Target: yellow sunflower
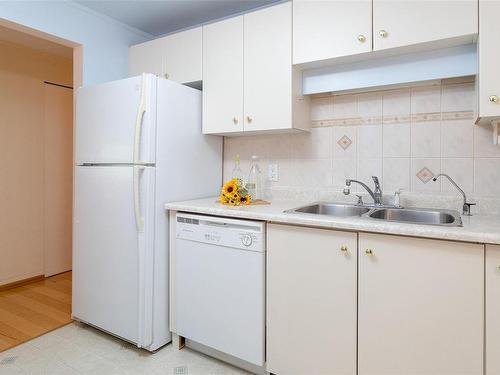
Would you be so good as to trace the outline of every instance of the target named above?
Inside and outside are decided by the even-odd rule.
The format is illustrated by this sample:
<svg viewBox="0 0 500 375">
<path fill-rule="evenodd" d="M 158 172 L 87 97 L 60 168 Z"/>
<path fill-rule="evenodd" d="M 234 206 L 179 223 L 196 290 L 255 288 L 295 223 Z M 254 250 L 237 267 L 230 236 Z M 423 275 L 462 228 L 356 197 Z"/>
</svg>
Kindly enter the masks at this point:
<svg viewBox="0 0 500 375">
<path fill-rule="evenodd" d="M 247 195 L 241 197 L 240 200 L 241 204 L 248 205 L 251 203 L 251 197 L 248 193 Z"/>
<path fill-rule="evenodd" d="M 230 196 L 236 193 L 237 195 L 238 185 L 238 181 L 237 179 L 233 179 L 224 184 L 223 188 L 223 192 L 225 195 Z"/>
</svg>

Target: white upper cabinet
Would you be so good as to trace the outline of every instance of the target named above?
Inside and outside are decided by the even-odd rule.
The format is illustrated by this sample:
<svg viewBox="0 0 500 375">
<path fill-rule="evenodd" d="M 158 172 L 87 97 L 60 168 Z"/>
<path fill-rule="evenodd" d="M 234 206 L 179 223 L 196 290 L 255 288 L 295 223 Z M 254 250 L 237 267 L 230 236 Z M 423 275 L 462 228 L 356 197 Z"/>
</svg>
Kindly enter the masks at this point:
<svg viewBox="0 0 500 375">
<path fill-rule="evenodd" d="M 203 127 L 204 134 L 223 134 L 227 135 L 245 132 L 262 132 L 297 129 L 309 130 L 308 112 L 308 100 L 302 95 L 302 75 L 292 68 L 292 4 L 288 2 L 205 26 L 203 33 Z"/>
<path fill-rule="evenodd" d="M 358 375 L 405 374 L 434 375 L 483 374 L 484 284 L 484 245 L 373 234 L 359 233 L 359 242 Z"/>
<path fill-rule="evenodd" d="M 144 72 L 154 74 L 181 83 L 188 83 L 202 80 L 202 28 L 199 27 L 140 44 L 129 47 L 129 76 L 133 76 L 138 75 Z"/>
<path fill-rule="evenodd" d="M 298 64 L 372 51 L 372 0 L 346 0 L 330 1 L 308 0 L 295 0 L 293 4 L 293 63 Z"/>
<path fill-rule="evenodd" d="M 486 253 L 486 321 L 486 370 L 485 375 L 496 375 L 500 374 L 500 246 L 487 246 Z"/>
<path fill-rule="evenodd" d="M 202 27 L 192 29 L 169 35 L 164 38 L 165 72 L 165 77 L 176 82 L 185 83 L 193 82 L 202 80 Z"/>
<path fill-rule="evenodd" d="M 243 131 L 243 15 L 219 22 L 203 26 L 203 133 L 208 134 L 230 133 Z"/>
<path fill-rule="evenodd" d="M 481 120 L 491 120 L 500 117 L 500 77 L 498 63 L 500 59 L 500 1 L 492 0 L 479 0 L 479 28 L 478 51 L 479 58 L 478 77 L 478 118 Z"/>
<path fill-rule="evenodd" d="M 478 0 L 373 0 L 373 50 L 379 50 L 457 37 L 470 36 L 478 33 Z"/>
<path fill-rule="evenodd" d="M 291 29 L 292 25 L 291 12 L 291 3 L 285 3 L 280 5 L 271 7 L 258 11 L 246 14 L 244 20 L 244 102 L 245 122 L 244 127 L 245 131 L 257 131 L 271 129 L 283 129 L 290 128 L 292 123 L 292 65 L 291 61 L 292 45 Z"/>
<path fill-rule="evenodd" d="M 478 0 L 293 0 L 293 64 L 303 64 L 374 51 L 425 43 L 447 40 L 442 46 L 472 42 L 478 32 Z"/>
<path fill-rule="evenodd" d="M 132 46 L 129 49 L 129 58 L 128 62 L 129 72 L 129 76 L 136 76 L 142 74 L 143 72 L 147 73 L 151 73 L 162 77 L 164 73 L 164 60 L 163 39 L 156 39 L 147 42 Z"/>
</svg>

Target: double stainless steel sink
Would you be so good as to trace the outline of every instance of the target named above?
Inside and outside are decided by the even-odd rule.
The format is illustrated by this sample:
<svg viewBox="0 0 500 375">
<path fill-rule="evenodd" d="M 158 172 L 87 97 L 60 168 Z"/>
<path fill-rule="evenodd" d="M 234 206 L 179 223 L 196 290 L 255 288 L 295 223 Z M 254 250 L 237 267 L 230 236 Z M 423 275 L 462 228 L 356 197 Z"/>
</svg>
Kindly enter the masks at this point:
<svg viewBox="0 0 500 375">
<path fill-rule="evenodd" d="M 370 219 L 415 224 L 446 226 L 462 226 L 462 221 L 459 212 L 454 210 L 403 208 L 374 206 L 356 205 L 337 203 L 318 202 L 312 204 L 285 211 L 287 213 L 297 213 L 317 215 L 323 215 L 335 217 L 366 217 Z"/>
</svg>

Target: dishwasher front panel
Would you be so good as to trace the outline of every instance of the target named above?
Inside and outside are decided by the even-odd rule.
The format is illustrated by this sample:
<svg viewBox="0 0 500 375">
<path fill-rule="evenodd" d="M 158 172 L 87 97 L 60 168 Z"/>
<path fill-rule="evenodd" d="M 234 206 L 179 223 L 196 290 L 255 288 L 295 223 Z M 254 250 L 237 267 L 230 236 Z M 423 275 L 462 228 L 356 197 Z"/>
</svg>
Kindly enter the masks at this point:
<svg viewBox="0 0 500 375">
<path fill-rule="evenodd" d="M 176 300 L 177 334 L 202 344 L 259 366 L 263 366 L 265 359 L 265 252 L 218 245 L 212 243 L 176 237 Z M 225 229 L 220 228 L 220 235 L 224 236 Z"/>
</svg>

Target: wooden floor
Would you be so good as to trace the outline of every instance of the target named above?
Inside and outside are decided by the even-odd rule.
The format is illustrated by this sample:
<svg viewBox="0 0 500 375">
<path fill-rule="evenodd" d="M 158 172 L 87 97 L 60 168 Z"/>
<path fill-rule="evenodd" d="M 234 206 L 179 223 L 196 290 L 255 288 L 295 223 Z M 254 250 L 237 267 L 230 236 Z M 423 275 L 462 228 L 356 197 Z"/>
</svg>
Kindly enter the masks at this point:
<svg viewBox="0 0 500 375">
<path fill-rule="evenodd" d="M 66 272 L 43 280 L 6 290 L 0 292 L 0 352 L 14 346 L 62 326 L 71 322 L 71 272 Z"/>
</svg>

